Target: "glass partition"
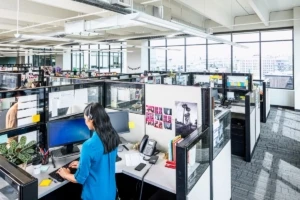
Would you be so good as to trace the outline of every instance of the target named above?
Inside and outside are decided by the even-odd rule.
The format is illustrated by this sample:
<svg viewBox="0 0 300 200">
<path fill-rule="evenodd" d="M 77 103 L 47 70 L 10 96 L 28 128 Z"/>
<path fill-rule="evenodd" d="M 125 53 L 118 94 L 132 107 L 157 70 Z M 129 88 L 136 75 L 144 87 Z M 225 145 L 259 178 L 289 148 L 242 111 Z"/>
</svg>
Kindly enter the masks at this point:
<svg viewBox="0 0 300 200">
<path fill-rule="evenodd" d="M 28 126 L 39 122 L 44 120 L 43 116 L 45 99 L 44 96 L 44 88 L 39 88 L 35 89 L 17 90 L 10 91 L 0 92 L 0 131 L 6 129 L 13 129 Z"/>
<path fill-rule="evenodd" d="M 217 156 L 225 146 L 227 144 L 231 137 L 231 114 L 229 110 L 226 110 L 216 116 L 213 126 L 213 150 L 213 158 L 214 160 Z"/>
<path fill-rule="evenodd" d="M 54 87 L 49 87 L 49 109 L 48 116 L 50 120 L 51 120 L 67 116 L 72 115 L 83 113 L 84 109 L 89 103 L 96 102 L 103 104 L 103 90 L 104 82 L 89 82 L 88 81 L 84 82 L 76 83 L 73 85 L 65 85 Z M 74 82 L 77 80 L 75 79 L 70 79 Z"/>
<path fill-rule="evenodd" d="M 105 87 L 105 92 L 106 90 L 105 97 L 105 107 L 107 108 L 121 110 L 127 110 L 130 112 L 139 114 L 143 114 L 145 105 L 144 104 L 144 84 L 135 83 L 115 82 L 106 82 Z"/>
<path fill-rule="evenodd" d="M 184 139 L 184 140 L 177 144 L 176 149 L 176 177 L 177 197 L 186 197 L 196 184 L 207 169 L 210 165 L 210 137 L 209 128 L 200 127 Z"/>
</svg>

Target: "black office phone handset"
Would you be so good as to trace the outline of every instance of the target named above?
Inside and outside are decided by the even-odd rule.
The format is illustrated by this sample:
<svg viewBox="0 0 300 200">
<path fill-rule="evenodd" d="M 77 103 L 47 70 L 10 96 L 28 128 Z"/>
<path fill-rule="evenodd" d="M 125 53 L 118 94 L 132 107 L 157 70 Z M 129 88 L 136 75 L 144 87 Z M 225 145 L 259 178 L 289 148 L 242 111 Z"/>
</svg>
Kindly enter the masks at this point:
<svg viewBox="0 0 300 200">
<path fill-rule="evenodd" d="M 148 135 L 145 135 L 141 141 L 139 148 L 139 151 L 145 155 L 146 156 L 151 156 L 156 153 L 156 146 L 157 142 L 155 140 L 151 139 L 150 140 Z"/>
</svg>

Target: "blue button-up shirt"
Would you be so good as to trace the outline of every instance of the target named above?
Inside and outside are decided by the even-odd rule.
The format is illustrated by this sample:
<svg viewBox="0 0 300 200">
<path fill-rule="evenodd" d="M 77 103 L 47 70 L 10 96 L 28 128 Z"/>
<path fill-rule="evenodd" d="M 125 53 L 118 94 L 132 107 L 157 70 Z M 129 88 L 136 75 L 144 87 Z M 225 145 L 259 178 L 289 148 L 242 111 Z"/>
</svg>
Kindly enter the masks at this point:
<svg viewBox="0 0 300 200">
<path fill-rule="evenodd" d="M 75 174 L 75 178 L 77 182 L 83 185 L 82 198 L 84 200 L 115 200 L 116 194 L 115 168 L 116 156 L 117 152 L 117 148 L 113 151 L 107 154 L 104 154 L 104 147 L 102 142 L 96 132 L 94 132 L 92 137 L 83 143 L 80 157 L 79 166 Z"/>
</svg>

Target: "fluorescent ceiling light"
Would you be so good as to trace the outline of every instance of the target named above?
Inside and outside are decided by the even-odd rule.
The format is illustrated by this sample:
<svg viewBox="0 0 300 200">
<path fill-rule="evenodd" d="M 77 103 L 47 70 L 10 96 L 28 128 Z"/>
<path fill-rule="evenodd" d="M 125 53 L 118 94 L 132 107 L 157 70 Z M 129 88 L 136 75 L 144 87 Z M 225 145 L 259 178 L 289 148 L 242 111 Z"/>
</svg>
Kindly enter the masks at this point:
<svg viewBox="0 0 300 200">
<path fill-rule="evenodd" d="M 162 0 L 151 0 L 149 1 L 144 2 L 140 3 L 143 4 L 141 5 L 148 4 L 152 3 L 157 2 Z"/>
<path fill-rule="evenodd" d="M 17 38 L 22 39 L 31 39 L 46 40 L 54 41 L 69 42 L 74 42 L 74 40 L 65 38 L 60 38 L 48 36 L 31 35 L 22 34 L 17 34 L 13 35 Z"/>
</svg>

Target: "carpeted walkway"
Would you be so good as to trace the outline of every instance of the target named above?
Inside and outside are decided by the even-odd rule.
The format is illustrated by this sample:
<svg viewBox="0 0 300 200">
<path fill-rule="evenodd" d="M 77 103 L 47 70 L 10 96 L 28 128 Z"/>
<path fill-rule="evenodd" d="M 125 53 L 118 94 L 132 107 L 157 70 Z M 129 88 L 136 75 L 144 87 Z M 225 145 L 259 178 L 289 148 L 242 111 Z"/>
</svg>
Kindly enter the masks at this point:
<svg viewBox="0 0 300 200">
<path fill-rule="evenodd" d="M 260 139 L 255 150 L 251 163 L 244 162 L 241 158 L 232 155 L 232 200 L 250 199 L 269 200 L 277 199 L 280 200 L 300 200 L 300 112 L 297 112 L 285 109 L 277 108 L 271 108 L 271 109 L 267 123 L 261 123 L 261 132 Z"/>
</svg>

